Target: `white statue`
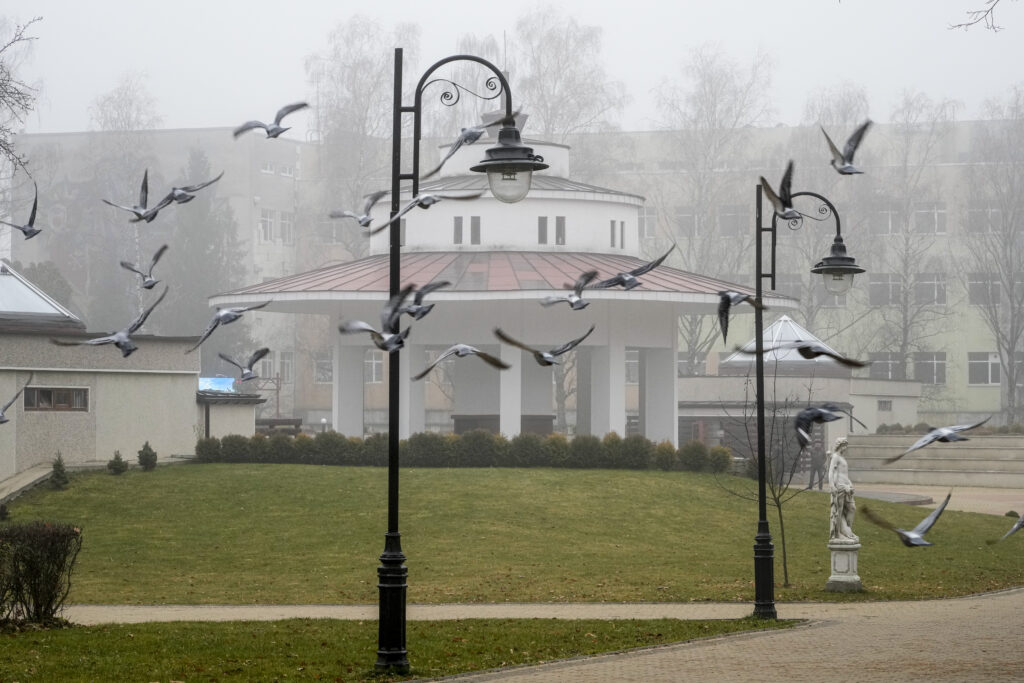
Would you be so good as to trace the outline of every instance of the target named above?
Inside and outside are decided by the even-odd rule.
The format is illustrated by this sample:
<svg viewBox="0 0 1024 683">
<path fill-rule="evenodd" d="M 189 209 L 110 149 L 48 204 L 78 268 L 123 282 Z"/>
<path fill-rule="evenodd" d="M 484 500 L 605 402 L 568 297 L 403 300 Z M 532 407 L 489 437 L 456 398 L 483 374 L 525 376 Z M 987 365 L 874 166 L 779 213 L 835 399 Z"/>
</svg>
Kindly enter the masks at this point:
<svg viewBox="0 0 1024 683">
<path fill-rule="evenodd" d="M 856 509 L 854 497 L 854 488 L 848 474 L 848 465 L 843 454 L 848 446 L 846 438 L 841 437 L 835 440 L 834 448 L 828 454 L 828 477 L 831 493 L 830 518 L 830 543 L 857 543 L 860 539 L 852 532 L 852 525 Z"/>
</svg>

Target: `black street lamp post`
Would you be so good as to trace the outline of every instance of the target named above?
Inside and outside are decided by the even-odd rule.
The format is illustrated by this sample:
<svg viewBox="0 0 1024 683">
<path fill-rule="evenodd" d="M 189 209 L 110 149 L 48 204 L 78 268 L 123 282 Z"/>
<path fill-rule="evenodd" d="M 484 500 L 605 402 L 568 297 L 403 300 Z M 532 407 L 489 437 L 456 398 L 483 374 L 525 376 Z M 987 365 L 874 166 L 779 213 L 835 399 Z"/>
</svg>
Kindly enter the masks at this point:
<svg viewBox="0 0 1024 683">
<path fill-rule="evenodd" d="M 763 317 L 761 305 L 754 310 L 755 344 L 757 457 L 758 461 L 758 522 L 754 546 L 755 592 L 754 616 L 766 619 L 777 619 L 774 595 L 774 549 L 767 519 L 765 422 Z M 826 288 L 831 294 L 843 294 L 851 287 L 854 274 L 864 272 L 846 252 L 841 233 L 840 216 L 830 201 L 821 195 L 811 192 L 796 192 L 791 197 L 810 196 L 820 201 L 816 214 L 801 214 L 800 218 L 788 222 L 793 230 L 801 227 L 804 216 L 819 221 L 833 217 L 836 225 L 836 234 L 830 253 L 812 268 L 810 272 L 824 275 Z M 763 226 L 762 205 L 762 187 L 759 183 L 756 187 L 755 294 L 757 302 L 762 302 L 764 278 L 770 279 L 770 289 L 775 290 L 777 225 L 778 215 L 773 211 L 770 226 Z M 762 239 L 765 232 L 770 234 L 770 272 L 764 272 Z"/>
<path fill-rule="evenodd" d="M 522 199 L 529 190 L 532 171 L 547 168 L 541 157 L 535 156 L 530 148 L 522 145 L 514 122 L 510 90 L 506 78 L 498 68 L 484 59 L 469 55 L 456 55 L 440 60 L 427 69 L 417 84 L 412 105 L 402 104 L 402 48 L 395 49 L 391 194 L 391 218 L 400 210 L 401 181 L 411 181 L 411 197 L 419 195 L 419 145 L 421 137 L 421 108 L 423 91 L 432 84 L 442 83 L 457 90 L 442 93 L 441 102 L 450 106 L 458 101 L 460 92 L 469 92 L 482 99 L 493 99 L 504 94 L 505 115 L 497 146 L 487 150 L 485 159 L 471 170 L 487 173 L 491 193 L 501 201 L 512 202 Z M 398 519 L 399 484 L 399 432 L 400 386 L 399 351 L 389 353 L 388 406 L 388 517 L 385 545 L 378 569 L 379 611 L 377 660 L 375 666 L 378 671 L 407 672 L 410 668 L 406 646 L 406 597 L 408 572 L 401 546 Z M 485 87 L 494 93 L 488 96 L 479 95 L 447 79 L 430 77 L 439 67 L 455 61 L 477 62 L 494 73 L 485 82 Z M 389 233 L 389 296 L 393 296 L 401 290 L 401 221 L 392 221 Z M 401 144 L 402 118 L 406 114 L 413 115 L 412 168 L 410 172 L 401 172 Z"/>
</svg>

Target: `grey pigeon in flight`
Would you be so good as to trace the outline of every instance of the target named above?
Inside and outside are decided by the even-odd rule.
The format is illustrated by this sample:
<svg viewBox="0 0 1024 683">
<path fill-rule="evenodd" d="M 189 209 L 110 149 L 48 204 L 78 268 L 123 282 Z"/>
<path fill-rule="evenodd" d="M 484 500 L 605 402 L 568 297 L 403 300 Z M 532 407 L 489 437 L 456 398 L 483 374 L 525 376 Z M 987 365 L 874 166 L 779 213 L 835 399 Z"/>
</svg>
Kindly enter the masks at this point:
<svg viewBox="0 0 1024 683">
<path fill-rule="evenodd" d="M 31 371 L 26 382 L 15 394 L 11 399 L 0 408 L 0 425 L 9 422 L 9 418 L 6 416 L 6 412 L 17 400 L 21 395 L 26 387 L 32 382 L 34 375 Z"/>
<path fill-rule="evenodd" d="M 231 357 L 221 352 L 218 353 L 218 357 L 239 369 L 241 373 L 239 381 L 242 382 L 255 379 L 257 376 L 253 370 L 254 365 L 271 352 L 268 347 L 264 347 L 255 351 L 249 358 L 244 365 L 240 363 Z"/>
<path fill-rule="evenodd" d="M 153 221 L 156 217 L 159 211 L 167 206 L 172 201 L 170 197 L 165 197 L 155 206 L 151 208 L 147 208 L 148 198 L 148 169 L 145 170 L 141 185 L 138 203 L 133 206 L 120 205 L 105 199 L 100 200 L 109 205 L 132 213 L 134 217 L 130 219 L 130 222 L 137 222 L 144 221 L 148 223 Z"/>
<path fill-rule="evenodd" d="M 764 192 L 768 198 L 779 218 L 786 220 L 796 220 L 801 218 L 801 214 L 792 207 L 791 184 L 793 172 L 793 161 L 789 160 L 787 166 L 779 186 L 779 191 L 777 195 L 764 177 L 760 177 L 760 182 Z"/>
<path fill-rule="evenodd" d="M 270 300 L 258 304 L 246 307 L 217 308 L 210 322 L 195 345 L 186 351 L 186 354 L 190 353 L 200 346 L 213 332 L 218 326 L 232 323 L 240 319 L 245 312 L 260 309 L 270 304 Z"/>
<path fill-rule="evenodd" d="M 221 173 L 212 179 L 207 181 L 181 187 L 173 187 L 166 197 L 175 203 L 182 204 L 189 202 L 196 197 L 194 193 L 218 181 L 224 174 L 223 170 Z"/>
<path fill-rule="evenodd" d="M 638 277 L 651 271 L 660 265 L 676 247 L 674 243 L 671 248 L 658 258 L 639 267 L 627 272 L 621 272 L 611 278 L 599 282 L 593 285 L 593 288 L 600 289 L 621 286 L 626 290 L 630 290 L 641 284 Z"/>
<path fill-rule="evenodd" d="M 404 340 L 409 334 L 411 326 L 400 332 L 399 326 L 405 300 L 414 289 L 414 285 L 408 285 L 391 297 L 381 312 L 381 329 L 378 330 L 366 322 L 359 320 L 343 321 L 338 328 L 340 333 L 345 334 L 364 332 L 369 333 L 374 344 L 380 349 L 389 353 L 393 353 L 404 346 Z"/>
<path fill-rule="evenodd" d="M 294 112 L 308 107 L 309 105 L 305 102 L 300 102 L 287 105 L 279 109 L 272 124 L 267 124 L 257 120 L 251 120 L 244 123 L 233 131 L 233 136 L 236 138 L 248 130 L 259 128 L 265 130 L 267 138 L 276 138 L 289 129 L 289 127 L 282 127 L 281 123 L 284 117 Z"/>
<path fill-rule="evenodd" d="M 96 345 L 114 344 L 122 353 L 122 357 L 127 357 L 137 350 L 137 348 L 130 336 L 139 330 L 153 310 L 167 295 L 168 287 L 166 287 L 160 295 L 149 307 L 145 309 L 125 328 L 106 336 L 79 342 L 73 342 L 51 339 L 52 343 L 63 346 Z"/>
<path fill-rule="evenodd" d="M 484 194 L 484 189 L 466 194 L 457 194 L 421 193 L 415 197 L 402 207 L 395 215 L 380 225 L 367 230 L 366 234 L 372 236 L 382 231 L 414 208 L 420 208 L 427 209 L 431 206 L 445 199 L 462 200 L 470 200 L 478 198 Z"/>
<path fill-rule="evenodd" d="M 560 296 L 547 296 L 539 302 L 546 307 L 562 302 L 567 302 L 571 310 L 581 310 L 587 307 L 590 303 L 582 299 L 582 292 L 598 275 L 597 270 L 591 270 L 583 273 L 579 276 L 574 284 L 564 284 L 565 288 L 572 290 L 568 294 Z"/>
<path fill-rule="evenodd" d="M 863 513 L 868 519 L 877 525 L 895 532 L 905 546 L 910 547 L 930 546 L 934 544 L 922 538 L 933 526 L 947 505 L 951 496 L 951 491 L 942 503 L 914 528 L 910 530 L 905 530 L 897 527 L 879 516 L 867 506 L 863 506 Z"/>
<path fill-rule="evenodd" d="M 443 157 L 437 167 L 436 167 L 421 177 L 422 180 L 430 177 L 439 172 L 445 163 L 464 145 L 470 145 L 478 141 L 490 128 L 510 122 L 514 124 L 514 120 L 519 114 L 518 109 L 509 116 L 504 116 L 494 121 L 477 126 L 466 128 L 462 128 L 460 133 L 450 146 L 448 153 Z"/>
<path fill-rule="evenodd" d="M 986 423 L 992 417 L 990 416 L 978 422 L 971 424 L 942 427 L 932 429 L 901 454 L 885 460 L 885 464 L 890 464 L 896 462 L 904 456 L 937 441 L 944 442 L 964 441 L 969 440 L 967 437 L 960 436 L 959 432 L 967 431 L 973 429 Z"/>
<path fill-rule="evenodd" d="M 583 335 L 548 351 L 540 351 L 529 346 L 510 337 L 499 328 L 495 328 L 494 333 L 503 342 L 531 353 L 538 364 L 542 366 L 551 366 L 559 363 L 557 357 L 564 354 L 573 349 L 590 335 L 595 330 L 595 325 L 591 324 L 590 329 Z"/>
<path fill-rule="evenodd" d="M 512 367 L 500 359 L 477 348 L 466 344 L 459 343 L 451 346 L 441 354 L 431 364 L 418 374 L 411 378 L 413 380 L 418 380 L 424 377 L 437 365 L 451 356 L 464 357 L 471 355 L 476 355 L 493 367 L 502 370 Z"/>
<path fill-rule="evenodd" d="M 402 308 L 401 313 L 411 315 L 414 320 L 420 320 L 431 311 L 435 304 L 422 304 L 426 295 L 438 289 L 452 285 L 450 281 L 434 281 L 414 291 L 414 302 Z"/>
<path fill-rule="evenodd" d="M 798 412 L 794 419 L 794 427 L 796 432 L 797 440 L 801 450 L 805 448 L 811 442 L 811 432 L 813 428 L 813 423 L 823 424 L 823 423 L 841 419 L 841 417 L 834 412 L 821 407 L 811 406 Z"/>
<path fill-rule="evenodd" d="M 164 244 L 155 253 L 147 270 L 143 271 L 130 262 L 124 261 L 120 262 L 121 267 L 139 275 L 142 279 L 142 288 L 147 289 L 152 289 L 159 281 L 152 277 L 152 273 L 154 268 L 164 253 L 168 249 L 168 245 Z"/>
<path fill-rule="evenodd" d="M 720 298 L 718 309 L 718 319 L 723 337 L 723 342 L 727 341 L 726 340 L 729 322 L 730 307 L 746 302 L 757 308 L 764 310 L 763 305 L 757 302 L 754 296 L 730 290 L 717 291 Z"/>
<path fill-rule="evenodd" d="M 829 147 L 832 157 L 830 164 L 842 175 L 860 174 L 862 171 L 853 166 L 854 155 L 865 133 L 873 122 L 869 119 L 859 126 L 847 140 L 842 151 L 837 148 L 823 127 L 821 128 Z"/>
<path fill-rule="evenodd" d="M 1017 520 L 1006 534 L 1003 535 L 1000 539 L 996 540 L 991 540 L 985 541 L 990 545 L 1004 540 L 1017 531 L 1024 527 L 1024 514 L 1021 514 Z"/>
<path fill-rule="evenodd" d="M 796 350 L 801 357 L 811 360 L 821 356 L 825 356 L 833 359 L 845 366 L 852 368 L 866 367 L 870 362 L 847 358 L 836 353 L 819 343 L 800 340 L 794 340 L 781 343 L 773 347 L 763 349 L 764 353 L 780 350 Z M 756 351 L 743 348 L 736 347 L 734 351 L 748 355 L 756 355 Z"/>
<path fill-rule="evenodd" d="M 365 202 L 361 214 L 346 210 L 333 210 L 329 213 L 329 217 L 333 219 L 344 218 L 351 218 L 356 220 L 361 227 L 368 227 L 372 221 L 370 214 L 373 207 L 381 198 L 390 192 L 386 190 L 382 190 L 371 193 L 365 196 Z"/>
<path fill-rule="evenodd" d="M 38 194 L 38 188 L 34 182 L 35 193 L 33 202 L 28 221 L 25 225 L 21 225 L 4 221 L 0 221 L 3 224 L 19 230 L 23 233 L 25 239 L 30 239 L 42 231 L 34 227 L 37 212 Z"/>
</svg>

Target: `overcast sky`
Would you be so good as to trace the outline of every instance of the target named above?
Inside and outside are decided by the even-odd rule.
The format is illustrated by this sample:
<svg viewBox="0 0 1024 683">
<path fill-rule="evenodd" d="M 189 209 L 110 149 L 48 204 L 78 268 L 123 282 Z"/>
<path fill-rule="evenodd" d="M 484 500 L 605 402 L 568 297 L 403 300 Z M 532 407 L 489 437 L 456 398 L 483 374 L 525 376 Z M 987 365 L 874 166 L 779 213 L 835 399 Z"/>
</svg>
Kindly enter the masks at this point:
<svg viewBox="0 0 1024 683">
<path fill-rule="evenodd" d="M 5 0 L 0 15 L 19 21 L 42 15 L 31 33 L 38 37 L 19 75 L 41 86 L 36 110 L 25 123 L 27 133 L 88 130 L 88 106 L 101 93 L 111 90 L 128 69 L 145 73 L 165 127 L 235 126 L 251 118 L 269 120 L 279 105 L 308 97 L 303 58 L 325 46 L 328 30 L 357 12 L 389 27 L 401 20 L 421 25 L 421 68 L 455 52 L 460 35 L 512 35 L 516 20 L 535 4 L 442 0 L 379 0 L 370 4 L 331 0 L 295 0 L 291 3 L 229 0 L 175 0 L 169 4 L 132 0 Z M 874 120 L 886 121 L 897 97 L 906 88 L 920 89 L 934 98 L 955 98 L 963 103 L 960 119 L 977 118 L 983 101 L 1024 80 L 1024 2 L 1003 1 L 996 17 L 1005 30 L 995 33 L 977 26 L 966 32 L 947 28 L 985 0 L 717 0 L 683 3 L 660 0 L 561 0 L 553 4 L 585 25 L 602 26 L 604 63 L 610 77 L 625 84 L 631 100 L 620 122 L 626 131 L 658 128 L 656 101 L 659 82 L 678 74 L 690 49 L 708 42 L 716 43 L 739 64 L 747 65 L 759 48 L 772 56 L 775 66 L 771 93 L 777 123 L 799 124 L 806 97 L 816 89 L 845 81 L 866 87 Z M 306 112 L 288 119 L 296 129 L 288 135 L 302 135 Z"/>
</svg>

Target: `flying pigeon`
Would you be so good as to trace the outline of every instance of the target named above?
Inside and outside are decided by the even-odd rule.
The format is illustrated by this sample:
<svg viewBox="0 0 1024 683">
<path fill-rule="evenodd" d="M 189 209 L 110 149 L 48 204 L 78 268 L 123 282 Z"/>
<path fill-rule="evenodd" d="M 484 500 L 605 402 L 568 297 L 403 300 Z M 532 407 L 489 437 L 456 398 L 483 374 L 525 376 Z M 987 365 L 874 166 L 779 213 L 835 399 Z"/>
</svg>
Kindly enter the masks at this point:
<svg viewBox="0 0 1024 683">
<path fill-rule="evenodd" d="M 766 195 L 773 206 L 776 214 L 783 220 L 795 220 L 801 218 L 801 214 L 792 208 L 791 189 L 791 183 L 793 172 L 793 161 L 789 160 L 787 167 L 779 186 L 779 194 L 774 192 L 764 177 L 760 177 L 760 182 Z"/>
<path fill-rule="evenodd" d="M 718 309 L 718 318 L 723 337 L 723 342 L 725 342 L 729 323 L 729 314 L 731 307 L 746 302 L 757 308 L 764 310 L 763 305 L 759 303 L 752 295 L 729 290 L 724 290 L 717 292 L 720 298 Z"/>
<path fill-rule="evenodd" d="M 241 364 L 231 357 L 221 352 L 217 355 L 225 361 L 241 370 L 240 382 L 248 381 L 257 377 L 252 369 L 256 363 L 270 353 L 269 348 L 264 347 L 257 350 L 252 354 L 244 365 Z"/>
<path fill-rule="evenodd" d="M 381 312 L 381 330 L 377 330 L 367 323 L 359 320 L 344 321 L 339 326 L 339 332 L 345 334 L 368 332 L 374 344 L 380 349 L 389 353 L 393 353 L 404 346 L 404 340 L 409 334 L 411 327 L 399 332 L 399 326 L 404 301 L 414 289 L 414 285 L 408 285 L 391 297 Z"/>
<path fill-rule="evenodd" d="M 334 210 L 329 213 L 329 217 L 333 219 L 344 218 L 351 218 L 356 220 L 362 228 L 368 227 L 372 220 L 370 213 L 373 207 L 381 198 L 390 192 L 386 190 L 382 190 L 365 195 L 365 202 L 361 214 L 346 210 Z"/>
<path fill-rule="evenodd" d="M 164 253 L 168 249 L 168 245 L 164 244 L 157 251 L 152 258 L 151 263 L 146 271 L 142 271 L 133 264 L 126 261 L 120 261 L 121 267 L 137 274 L 142 278 L 142 287 L 145 289 L 152 289 L 159 281 L 152 277 L 152 273 L 153 269 Z"/>
<path fill-rule="evenodd" d="M 452 143 L 447 154 L 434 169 L 421 177 L 422 180 L 430 177 L 439 172 L 448 159 L 452 157 L 463 145 L 470 145 L 478 141 L 487 131 L 490 128 L 510 122 L 514 123 L 514 119 L 519 115 L 518 109 L 509 116 L 504 116 L 497 120 L 479 126 L 475 126 L 467 128 L 462 128 L 460 134 Z"/>
<path fill-rule="evenodd" d="M 426 295 L 435 290 L 451 285 L 450 281 L 439 281 L 432 282 L 415 291 L 413 303 L 402 308 L 401 313 L 407 314 L 411 316 L 416 320 L 420 320 L 430 312 L 435 304 L 424 305 L 423 301 Z"/>
<path fill-rule="evenodd" d="M 582 292 L 599 273 L 594 270 L 583 272 L 579 277 L 574 284 L 565 284 L 565 289 L 572 289 L 571 293 L 560 296 L 547 296 L 539 302 L 546 307 L 562 302 L 567 302 L 572 310 L 581 310 L 589 305 L 589 302 L 582 299 Z"/>
<path fill-rule="evenodd" d="M 437 365 L 451 356 L 464 357 L 471 355 L 476 355 L 489 364 L 494 367 L 503 370 L 512 367 L 500 359 L 468 344 L 454 344 L 441 354 L 426 368 L 411 379 L 418 380 L 424 377 Z"/>
<path fill-rule="evenodd" d="M 78 342 L 72 342 L 55 339 L 49 340 L 54 344 L 63 346 L 96 345 L 114 344 L 122 353 L 122 357 L 127 357 L 137 350 L 137 347 L 129 337 L 139 330 L 155 307 L 164 299 L 168 291 L 168 287 L 166 286 L 158 298 L 147 308 L 140 313 L 132 323 L 125 328 L 106 336 Z"/>
<path fill-rule="evenodd" d="M 986 423 L 991 417 L 990 416 L 976 423 L 965 425 L 957 425 L 945 427 L 933 428 L 904 452 L 894 457 L 885 460 L 885 464 L 890 464 L 897 461 L 909 453 L 924 447 L 936 441 L 945 442 L 964 441 L 970 439 L 959 435 L 959 432 L 970 430 L 982 425 Z"/>
<path fill-rule="evenodd" d="M 130 219 L 130 222 L 137 222 L 144 221 L 148 223 L 153 221 L 160 210 L 167 206 L 172 201 L 169 196 L 165 197 L 154 207 L 147 209 L 148 195 L 148 169 L 145 170 L 141 186 L 138 203 L 132 207 L 117 204 L 105 199 L 100 200 L 109 205 L 132 213 L 134 217 Z"/>
<path fill-rule="evenodd" d="M 639 285 L 640 283 L 637 277 L 651 271 L 660 265 L 676 247 L 674 243 L 671 248 L 664 254 L 658 258 L 654 260 L 628 272 L 621 272 L 611 278 L 599 282 L 593 285 L 593 288 L 598 289 L 622 286 L 625 290 L 629 290 Z"/>
<path fill-rule="evenodd" d="M 253 310 L 261 309 L 271 303 L 269 300 L 262 303 L 246 307 L 217 308 L 209 324 L 200 337 L 196 344 L 185 352 L 186 354 L 190 353 L 200 346 L 213 332 L 219 325 L 232 323 L 238 320 L 246 312 Z"/>
<path fill-rule="evenodd" d="M 805 448 L 811 441 L 811 432 L 813 428 L 813 423 L 823 424 L 823 423 L 841 419 L 841 417 L 830 410 L 820 407 L 811 406 L 798 412 L 794 419 L 794 426 L 797 436 L 797 440 L 801 450 Z"/>
<path fill-rule="evenodd" d="M 990 540 L 986 542 L 990 545 L 1004 540 L 1024 526 L 1024 514 L 1021 514 L 1019 518 L 1010 529 L 1007 533 L 1003 535 L 1000 539 L 996 540 Z M 6 406 L 3 408 L 6 409 Z"/>
<path fill-rule="evenodd" d="M 10 418 L 6 417 L 6 412 L 17 400 L 27 386 L 33 381 L 34 373 L 31 372 L 25 384 L 15 394 L 11 399 L 0 408 L 0 424 L 8 423 Z"/>
<path fill-rule="evenodd" d="M 34 182 L 35 192 L 34 199 L 28 222 L 24 225 L 20 225 L 4 221 L 0 221 L 3 224 L 19 230 L 23 233 L 25 239 L 30 239 L 42 231 L 34 227 L 37 210 L 38 196 L 38 188 Z"/>
<path fill-rule="evenodd" d="M 867 518 L 878 526 L 894 531 L 899 537 L 902 543 L 907 547 L 924 546 L 930 546 L 934 544 L 927 541 L 922 537 L 935 523 L 947 505 L 951 496 L 951 491 L 942 503 L 914 528 L 908 531 L 897 527 L 880 517 L 866 506 L 863 507 L 863 512 Z"/>
<path fill-rule="evenodd" d="M 580 337 L 570 341 L 548 351 L 541 351 L 528 346 L 510 337 L 499 328 L 495 328 L 494 333 L 501 341 L 531 353 L 539 365 L 544 366 L 551 366 L 559 363 L 557 357 L 573 349 L 591 334 L 596 327 L 592 324 L 588 332 Z"/>
<path fill-rule="evenodd" d="M 282 127 L 281 123 L 284 117 L 294 112 L 308 107 L 309 105 L 305 102 L 299 102 L 284 106 L 277 112 L 273 123 L 269 125 L 257 120 L 250 120 L 238 127 L 233 132 L 233 136 L 236 138 L 246 131 L 257 128 L 265 129 L 266 133 L 266 138 L 276 138 L 289 129 L 289 127 Z"/>
<path fill-rule="evenodd" d="M 484 194 L 484 189 L 467 194 L 455 195 L 431 193 L 421 193 L 415 197 L 398 211 L 395 215 L 385 222 L 380 225 L 367 230 L 366 234 L 371 236 L 378 233 L 399 219 L 414 208 L 418 207 L 426 209 L 444 199 L 465 200 L 476 199 Z"/>
<path fill-rule="evenodd" d="M 835 360 L 846 367 L 857 368 L 868 366 L 870 362 L 863 361 L 847 358 L 837 354 L 818 342 L 807 342 L 800 340 L 788 341 L 773 347 L 763 349 L 764 353 L 780 350 L 794 349 L 805 359 L 811 360 L 821 356 L 826 356 Z M 756 351 L 743 348 L 735 347 L 735 351 L 741 353 L 749 355 L 756 355 Z"/>
<path fill-rule="evenodd" d="M 219 175 L 210 180 L 196 184 L 180 187 L 173 187 L 166 197 L 179 204 L 183 204 L 188 202 L 195 198 L 194 193 L 216 182 L 224 175 L 223 170 Z"/>
<path fill-rule="evenodd" d="M 821 128 L 832 154 L 831 165 L 842 175 L 860 174 L 862 171 L 853 166 L 853 158 L 863 136 L 873 122 L 869 119 L 859 126 L 848 139 L 841 153 L 822 126 Z"/>
<path fill-rule="evenodd" d="M 831 402 L 825 402 L 819 407 L 834 413 L 841 413 L 846 415 L 859 424 L 865 429 L 867 429 L 867 425 L 854 416 L 849 412 L 845 410 L 836 404 Z"/>
</svg>

